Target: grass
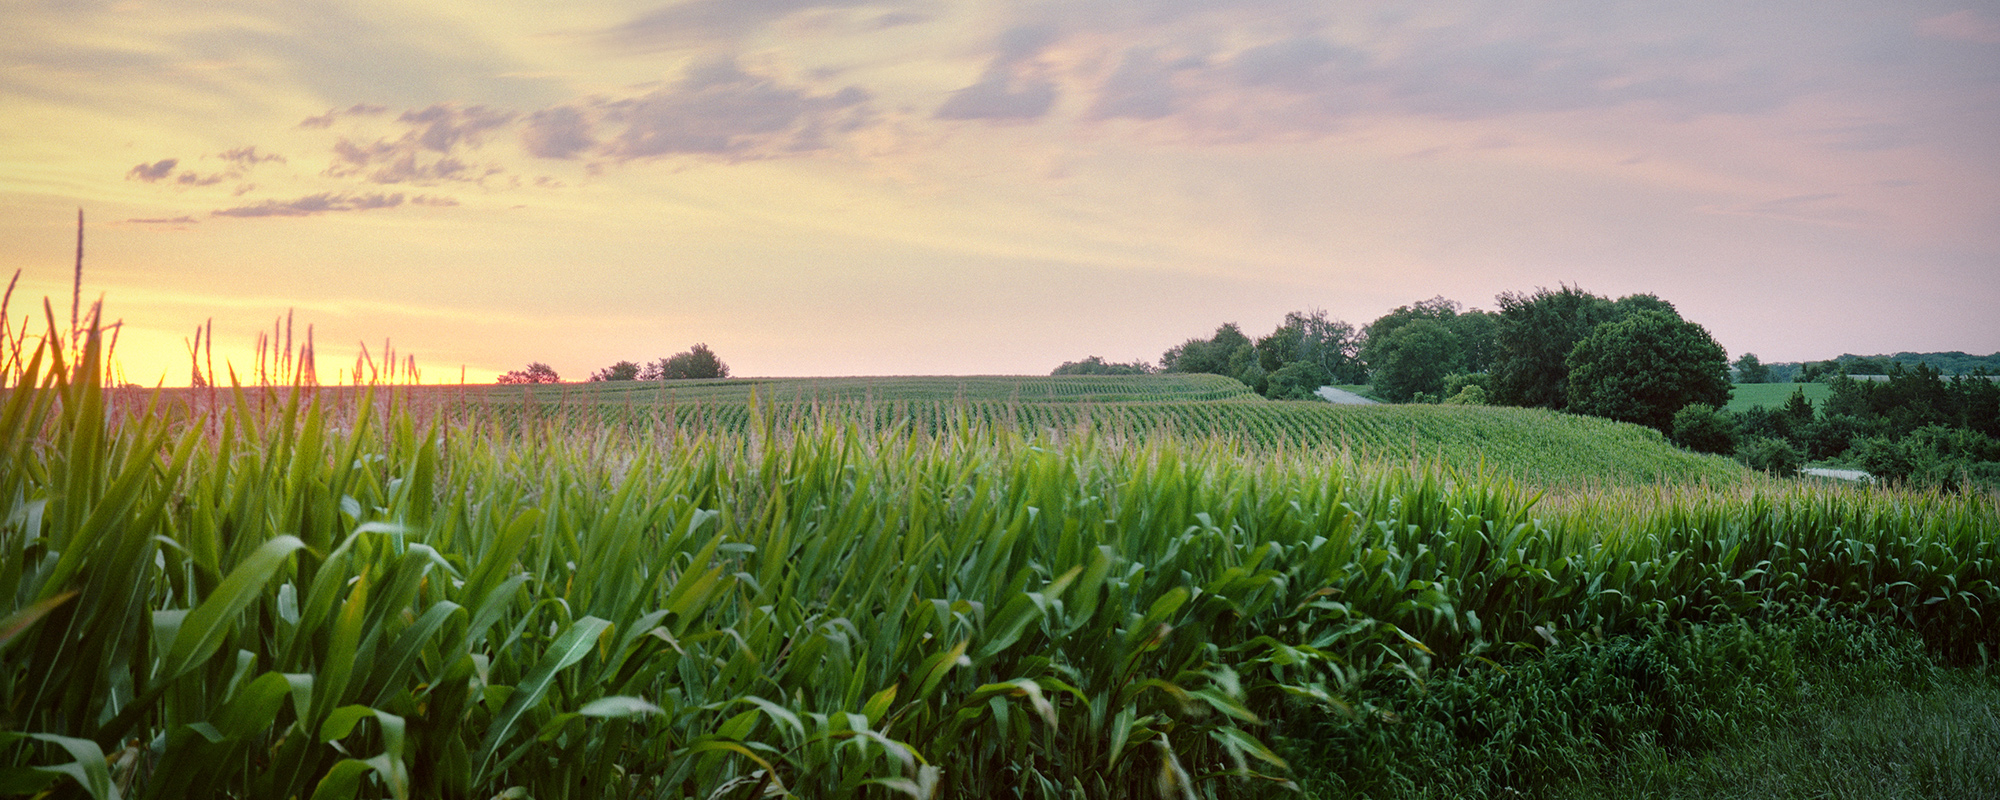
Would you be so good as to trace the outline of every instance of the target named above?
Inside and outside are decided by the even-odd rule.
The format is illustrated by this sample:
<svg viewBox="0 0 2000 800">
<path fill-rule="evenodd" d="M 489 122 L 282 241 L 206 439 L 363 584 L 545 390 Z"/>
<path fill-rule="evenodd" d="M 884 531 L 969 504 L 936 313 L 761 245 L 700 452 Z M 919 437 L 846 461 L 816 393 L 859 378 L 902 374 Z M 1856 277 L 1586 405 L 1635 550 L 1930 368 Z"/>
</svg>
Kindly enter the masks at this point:
<svg viewBox="0 0 2000 800">
<path fill-rule="evenodd" d="M 915 382 L 894 391 L 849 384 L 836 399 L 617 398 L 520 387 L 460 395 L 397 387 L 106 394 L 98 336 L 72 358 L 51 326 L 0 394 L 0 786 L 9 792 L 71 791 L 106 797 L 932 797 L 1265 797 L 1340 770 L 1274 745 L 1304 726 L 1365 737 L 1394 698 L 1432 694 L 1455 677 L 1534 672 L 1545 648 L 1580 647 L 1573 669 L 1615 687 L 1620 637 L 1710 625 L 1747 653 L 1772 610 L 1803 607 L 1894 628 L 1955 664 L 1987 657 L 2000 632 L 2000 510 L 1988 498 L 1731 481 L 1575 482 L 1549 495 L 1489 466 L 1569 447 L 1653 453 L 1657 438 L 1581 418 L 1497 409 L 1349 409 L 1248 399 L 1059 401 L 1002 384 Z M 1092 395 L 1124 396 L 1123 384 L 1050 383 Z M 1597 469 L 1585 458 L 1548 467 L 1559 478 Z M 1694 682 L 1703 697 L 1729 684 Z"/>
<path fill-rule="evenodd" d="M 1823 405 L 1832 392 L 1826 383 L 1767 383 L 1763 384 L 1734 384 L 1730 401 L 1725 406 L 1726 410 L 1740 412 L 1756 407 L 1777 408 L 1783 405 L 1795 391 L 1803 391 L 1807 399 L 1817 408 Z"/>
</svg>

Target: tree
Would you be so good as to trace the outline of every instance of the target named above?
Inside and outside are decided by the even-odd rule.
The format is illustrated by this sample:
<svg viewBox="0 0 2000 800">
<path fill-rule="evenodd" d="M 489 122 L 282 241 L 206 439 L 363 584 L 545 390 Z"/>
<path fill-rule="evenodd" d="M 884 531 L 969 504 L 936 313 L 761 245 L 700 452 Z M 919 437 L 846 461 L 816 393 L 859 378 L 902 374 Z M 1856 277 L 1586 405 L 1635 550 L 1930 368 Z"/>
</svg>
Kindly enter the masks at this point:
<svg viewBox="0 0 2000 800">
<path fill-rule="evenodd" d="M 1369 344 L 1373 351 L 1371 383 L 1376 395 L 1393 402 L 1408 402 L 1421 393 L 1435 398 L 1442 393 L 1446 376 L 1454 373 L 1460 356 L 1458 340 L 1441 321 L 1430 319 L 1416 319 L 1395 327 L 1385 336 L 1378 337 L 1371 332 Z"/>
<path fill-rule="evenodd" d="M 1331 382 L 1359 383 L 1367 378 L 1359 361 L 1360 339 L 1354 327 L 1347 322 L 1329 319 L 1323 310 L 1313 310 L 1287 313 L 1283 323 L 1270 334 L 1257 340 L 1255 346 L 1260 365 L 1264 371 L 1273 375 L 1294 363 L 1310 363 Z M 1305 374 L 1295 369 L 1293 375 Z"/>
<path fill-rule="evenodd" d="M 1419 321 L 1438 322 L 1443 330 L 1450 331 L 1449 323 L 1458 315 L 1460 304 L 1441 296 L 1432 298 L 1396 308 L 1366 326 L 1360 356 L 1370 372 L 1379 369 L 1383 351 L 1395 331 L 1401 327 Z"/>
<path fill-rule="evenodd" d="M 1125 363 L 1110 363 L 1098 356 L 1092 355 L 1081 361 L 1065 362 L 1053 370 L 1051 375 L 1130 375 L 1151 374 L 1158 370 L 1149 363 L 1142 360 Z"/>
<path fill-rule="evenodd" d="M 1754 353 L 1745 353 L 1732 364 L 1736 368 L 1737 382 L 1745 384 L 1758 384 L 1770 382 L 1771 376 L 1769 367 L 1763 364 Z"/>
<path fill-rule="evenodd" d="M 1703 403 L 1718 407 L 1726 405 L 1731 393 L 1725 352 L 1703 327 L 1659 310 L 1640 310 L 1619 321 L 1599 326 L 1573 348 L 1566 360 L 1568 407 L 1570 411 L 1645 425 L 1667 433 L 1671 430 L 1675 414 L 1692 403 Z"/>
<path fill-rule="evenodd" d="M 1202 373 L 1223 375 L 1234 378 L 1261 392 L 1265 386 L 1265 372 L 1259 364 L 1255 345 L 1235 323 L 1224 323 L 1210 339 L 1191 339 L 1163 353 L 1160 371 L 1171 373 Z"/>
<path fill-rule="evenodd" d="M 629 361 L 619 361 L 612 365 L 593 373 L 589 379 L 593 382 L 618 381 L 629 381 L 638 379 L 641 368 L 637 363 Z"/>
<path fill-rule="evenodd" d="M 1734 454 L 1738 433 L 1735 424 L 1729 417 L 1714 406 L 1703 403 L 1694 403 L 1678 410 L 1672 417 L 1669 439 L 1679 446 L 1698 452 L 1726 455 Z"/>
<path fill-rule="evenodd" d="M 649 364 L 639 376 L 641 380 L 715 379 L 729 377 L 729 367 L 718 358 L 706 344 L 698 343 L 688 350 Z"/>
<path fill-rule="evenodd" d="M 1265 397 L 1276 400 L 1299 400 L 1312 398 L 1317 389 L 1333 382 L 1333 377 L 1312 360 L 1299 360 L 1284 365 L 1266 375 Z"/>
<path fill-rule="evenodd" d="M 1466 373 L 1484 373 L 1490 370 L 1496 350 L 1496 341 L 1499 319 L 1494 313 L 1478 309 L 1470 309 L 1456 315 L 1447 322 L 1447 326 L 1458 339 L 1461 355 L 1459 370 Z"/>
<path fill-rule="evenodd" d="M 547 364 L 539 362 L 532 362 L 523 370 L 511 371 L 500 376 L 496 381 L 501 384 L 551 384 L 560 382 L 560 378 L 556 371 Z"/>
<path fill-rule="evenodd" d="M 1498 296 L 1498 321 L 1491 369 L 1493 398 L 1501 404 L 1559 409 L 1569 408 L 1567 359 L 1572 349 L 1600 325 L 1617 317 L 1616 305 L 1604 298 L 1567 285 L 1554 292 L 1540 287 L 1534 294 L 1504 293 Z"/>
</svg>

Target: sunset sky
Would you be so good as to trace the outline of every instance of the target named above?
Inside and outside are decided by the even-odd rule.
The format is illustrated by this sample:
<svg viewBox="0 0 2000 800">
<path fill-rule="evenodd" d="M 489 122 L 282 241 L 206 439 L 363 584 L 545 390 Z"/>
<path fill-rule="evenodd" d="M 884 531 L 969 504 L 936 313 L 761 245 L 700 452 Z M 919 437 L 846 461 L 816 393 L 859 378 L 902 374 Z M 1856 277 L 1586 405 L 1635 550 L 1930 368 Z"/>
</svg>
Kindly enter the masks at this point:
<svg viewBox="0 0 2000 800">
<path fill-rule="evenodd" d="M 705 341 L 740 375 L 1041 373 L 1086 355 L 1143 360 L 1231 320 L 1259 336 L 1290 311 L 1315 307 L 1360 326 L 1396 306 L 1438 295 L 1491 310 L 1496 293 L 1570 284 L 1604 295 L 1656 293 L 1708 328 L 1729 352 L 1783 361 L 1902 351 L 2000 351 L 2000 2 L 1784 2 L 1290 2 L 1286 0 L 649 0 L 578 2 L 12 0 L 0 19 L 0 281 L 19 268 L 12 324 L 53 297 L 66 323 L 78 206 L 87 214 L 84 291 L 124 323 L 118 346 L 125 377 L 144 384 L 188 382 L 185 338 L 212 318 L 217 358 L 245 367 L 257 332 L 292 310 L 298 335 L 314 325 L 322 382 L 385 339 L 416 360 L 426 382 L 480 380 L 542 360 L 573 381 L 620 359 L 647 362 Z"/>
</svg>

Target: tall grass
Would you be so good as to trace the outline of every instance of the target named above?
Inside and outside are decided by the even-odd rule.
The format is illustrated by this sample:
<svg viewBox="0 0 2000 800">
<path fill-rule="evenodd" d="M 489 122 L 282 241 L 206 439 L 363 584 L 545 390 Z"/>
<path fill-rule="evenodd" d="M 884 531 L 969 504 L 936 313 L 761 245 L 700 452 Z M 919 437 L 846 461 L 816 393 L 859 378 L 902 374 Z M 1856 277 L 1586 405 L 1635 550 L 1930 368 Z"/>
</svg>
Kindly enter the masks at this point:
<svg viewBox="0 0 2000 800">
<path fill-rule="evenodd" d="M 1305 713 L 1362 723 L 1376 689 L 1647 625 L 1753 617 L 1800 605 L 1903 624 L 1961 658 L 1985 658 L 1999 630 L 2000 545 L 1991 501 L 1883 491 L 1800 490 L 1574 497 L 1549 506 L 1512 482 L 1418 462 L 1382 467 L 1334 450 L 1258 446 L 1241 438 L 1016 426 L 964 413 L 942 426 L 879 426 L 828 406 L 807 419 L 752 408 L 743 426 L 581 424 L 559 408 L 531 413 L 424 404 L 395 389 L 291 389 L 106 396 L 96 335 L 68 362 L 53 323 L 0 405 L 0 613 L 0 788 L 102 797 L 696 797 L 825 796 L 1218 797 L 1280 793 L 1297 780 L 1269 743 L 1274 727 Z"/>
</svg>

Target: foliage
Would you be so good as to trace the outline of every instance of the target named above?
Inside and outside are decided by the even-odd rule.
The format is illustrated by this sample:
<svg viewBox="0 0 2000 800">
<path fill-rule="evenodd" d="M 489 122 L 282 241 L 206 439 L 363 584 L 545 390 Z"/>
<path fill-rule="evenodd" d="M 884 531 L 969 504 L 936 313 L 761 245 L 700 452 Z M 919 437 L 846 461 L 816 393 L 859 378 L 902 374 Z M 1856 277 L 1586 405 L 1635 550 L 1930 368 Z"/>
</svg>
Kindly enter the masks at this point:
<svg viewBox="0 0 2000 800">
<path fill-rule="evenodd" d="M 1446 405 L 1485 405 L 1489 402 L 1487 393 L 1482 385 L 1478 383 L 1466 383 L 1457 392 L 1449 394 L 1440 402 Z"/>
<path fill-rule="evenodd" d="M 1735 452 L 1737 436 L 1735 424 L 1729 417 L 1711 405 L 1696 403 L 1680 408 L 1672 418 L 1669 438 L 1678 445 L 1698 452 L 1729 455 Z"/>
<path fill-rule="evenodd" d="M 619 361 L 592 374 L 589 380 L 593 382 L 637 380 L 641 371 L 640 365 L 630 361 Z"/>
<path fill-rule="evenodd" d="M 1636 776 L 1626 772 L 1642 762 L 1698 764 L 1717 751 L 1731 751 L 1753 740 L 1790 738 L 1791 726 L 1826 719 L 1860 699 L 1888 692 L 1928 692 L 1945 687 L 1946 673 L 1917 637 L 1888 625 L 1827 616 L 1785 614 L 1769 621 L 1730 621 L 1672 626 L 1648 623 L 1629 636 L 1561 639 L 1537 655 L 1476 664 L 1420 685 L 1392 683 L 1367 700 L 1369 713 L 1352 718 L 1328 713 L 1316 722 L 1301 722 L 1283 749 L 1308 777 L 1304 787 L 1319 796 L 1434 797 L 1562 796 L 1619 797 L 1647 795 L 1633 787 L 1608 788 Z"/>
<path fill-rule="evenodd" d="M 1564 284 L 1555 292 L 1541 287 L 1531 294 L 1504 293 L 1497 297 L 1499 321 L 1491 370 L 1495 400 L 1504 404 L 1557 409 L 1569 408 L 1568 356 L 1573 348 L 1601 324 L 1617 318 L 1616 308 L 1610 300 Z"/>
<path fill-rule="evenodd" d="M 1771 369 L 1762 363 L 1755 354 L 1746 352 L 1731 364 L 1735 368 L 1736 382 L 1746 384 L 1756 384 L 1769 383 L 1771 379 Z"/>
<path fill-rule="evenodd" d="M 1317 370 L 1299 369 L 1292 374 L 1328 374 L 1327 382 L 1308 388 L 1308 391 L 1335 382 L 1360 382 L 1366 375 L 1359 357 L 1361 340 L 1351 323 L 1328 318 L 1323 310 L 1314 310 L 1287 313 L 1282 324 L 1270 334 L 1256 341 L 1255 346 L 1261 368 L 1268 374 L 1274 374 L 1295 363 L 1311 364 Z M 1269 398 L 1280 399 L 1278 395 L 1266 393 Z"/>
<path fill-rule="evenodd" d="M 1896 624 L 1964 661 L 2000 632 L 1988 611 L 2000 600 L 2000 509 L 1978 498 L 1795 489 L 1678 495 L 1666 487 L 1559 502 L 1483 472 L 1477 456 L 1509 447 L 1542 454 L 1605 439 L 1624 458 L 1660 436 L 1640 428 L 1523 409 L 1366 407 L 1236 400 L 1138 404 L 1132 418 L 1076 402 L 882 401 L 813 402 L 814 381 L 473 390 L 401 387 L 105 393 L 95 336 L 74 368 L 49 344 L 22 369 L 0 412 L 0 700 L 10 715 L 0 755 L 9 790 L 33 794 L 67 781 L 100 796 L 167 797 L 639 797 L 814 796 L 1208 797 L 1274 795 L 1302 773 L 1267 745 L 1299 719 L 1328 719 L 1537 645 L 1728 621 L 1797 603 Z M 1368 426 L 1390 427 L 1396 468 L 1371 466 L 1359 449 L 1255 442 L 1259 427 L 1284 420 L 1303 435 L 1359 440 Z M 1196 376 L 1025 378 L 1048 388 L 1229 383 Z M 1473 450 L 1411 463 L 1419 424 Z M 700 399 L 710 391 L 757 399 L 733 404 Z"/>
<path fill-rule="evenodd" d="M 659 380 L 720 379 L 729 377 L 729 367 L 717 357 L 707 345 L 698 343 L 688 350 L 649 364 L 638 376 L 639 380 L 654 381 Z"/>
<path fill-rule="evenodd" d="M 1797 475 L 1806 462 L 1802 451 L 1786 439 L 1762 436 L 1744 438 L 1735 448 L 1735 457 L 1750 468 L 1779 477 L 1792 477 Z"/>
<path fill-rule="evenodd" d="M 1288 363 L 1266 376 L 1265 396 L 1274 400 L 1301 400 L 1312 399 L 1319 388 L 1334 383 L 1334 377 L 1314 361 L 1302 360 Z"/>
<path fill-rule="evenodd" d="M 507 372 L 499 377 L 496 382 L 500 384 L 518 385 L 523 384 L 552 384 L 560 382 L 560 377 L 554 369 L 545 363 L 537 362 L 531 362 L 525 369 Z"/>
<path fill-rule="evenodd" d="M 1724 352 L 1703 327 L 1656 310 L 1643 310 L 1598 328 L 1576 345 L 1567 360 L 1569 407 L 1571 411 L 1641 424 L 1664 431 L 1671 430 L 1676 412 L 1691 404 L 1704 403 L 1717 408 L 1727 403 L 1731 389 Z"/>
<path fill-rule="evenodd" d="M 1855 441 L 1856 463 L 1879 479 L 1916 486 L 1954 491 L 1974 487 L 2000 489 L 2000 440 L 1975 430 L 1934 425 L 1924 427 L 1902 437 L 1870 437 Z"/>
<path fill-rule="evenodd" d="M 1079 362 L 1064 362 L 1051 372 L 1051 376 L 1076 375 L 1140 375 L 1151 374 L 1158 371 L 1153 365 L 1142 360 L 1126 363 L 1109 363 L 1099 356 L 1092 355 Z"/>
<path fill-rule="evenodd" d="M 1455 371 L 1461 356 L 1458 340 L 1443 323 L 1432 319 L 1420 318 L 1406 321 L 1392 328 L 1384 335 L 1375 334 L 1371 326 L 1370 345 L 1372 374 L 1370 384 L 1376 394 L 1392 402 L 1408 402 L 1420 394 L 1436 395 L 1442 392 L 1445 377 Z"/>
</svg>

